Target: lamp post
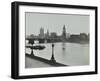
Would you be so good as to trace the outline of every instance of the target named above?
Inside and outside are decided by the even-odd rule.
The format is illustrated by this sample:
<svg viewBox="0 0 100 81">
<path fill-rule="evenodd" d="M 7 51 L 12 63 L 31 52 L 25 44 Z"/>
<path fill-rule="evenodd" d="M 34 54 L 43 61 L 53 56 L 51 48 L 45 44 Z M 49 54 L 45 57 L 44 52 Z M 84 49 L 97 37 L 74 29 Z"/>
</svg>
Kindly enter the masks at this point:
<svg viewBox="0 0 100 81">
<path fill-rule="evenodd" d="M 31 49 L 31 55 L 34 56 L 33 50 L 33 46 L 29 49 Z"/>
<path fill-rule="evenodd" d="M 34 40 L 33 39 L 29 39 L 29 44 L 33 45 L 30 47 L 31 51 L 31 55 L 34 56 L 33 49 Z"/>
<path fill-rule="evenodd" d="M 52 63 L 56 63 L 56 61 L 54 57 L 54 44 L 52 42 L 52 52 L 51 61 Z"/>
</svg>

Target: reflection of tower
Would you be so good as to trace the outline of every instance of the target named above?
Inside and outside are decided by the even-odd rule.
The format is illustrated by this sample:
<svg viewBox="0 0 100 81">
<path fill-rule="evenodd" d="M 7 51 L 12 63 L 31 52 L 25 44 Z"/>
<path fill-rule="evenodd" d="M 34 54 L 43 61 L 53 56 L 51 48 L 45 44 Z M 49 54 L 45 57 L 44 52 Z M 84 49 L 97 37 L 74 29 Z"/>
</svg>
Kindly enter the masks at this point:
<svg viewBox="0 0 100 81">
<path fill-rule="evenodd" d="M 64 24 L 63 28 L 62 37 L 65 38 L 66 38 L 66 29 Z"/>
<path fill-rule="evenodd" d="M 42 39 L 44 36 L 44 30 L 41 26 L 40 31 L 40 33 L 39 35 Z"/>
</svg>

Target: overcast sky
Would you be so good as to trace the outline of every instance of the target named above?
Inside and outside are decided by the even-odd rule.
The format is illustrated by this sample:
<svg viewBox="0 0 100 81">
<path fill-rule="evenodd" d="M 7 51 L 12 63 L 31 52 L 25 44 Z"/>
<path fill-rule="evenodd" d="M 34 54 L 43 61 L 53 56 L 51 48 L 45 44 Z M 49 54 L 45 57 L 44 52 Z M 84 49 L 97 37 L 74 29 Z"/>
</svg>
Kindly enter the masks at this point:
<svg viewBox="0 0 100 81">
<path fill-rule="evenodd" d="M 87 15 L 76 15 L 72 14 L 74 15 L 68 14 L 63 15 L 65 14 L 54 14 L 38 13 L 28 13 L 27 11 L 25 15 L 26 19 L 26 35 L 28 35 L 33 34 L 38 35 L 40 31 L 40 28 L 43 27 L 45 32 L 47 32 L 47 28 L 49 31 L 50 32 L 55 32 L 59 35 L 63 34 L 62 33 L 63 26 L 64 24 L 66 28 L 66 32 L 73 34 L 85 33 L 89 33 L 89 16 Z"/>
</svg>

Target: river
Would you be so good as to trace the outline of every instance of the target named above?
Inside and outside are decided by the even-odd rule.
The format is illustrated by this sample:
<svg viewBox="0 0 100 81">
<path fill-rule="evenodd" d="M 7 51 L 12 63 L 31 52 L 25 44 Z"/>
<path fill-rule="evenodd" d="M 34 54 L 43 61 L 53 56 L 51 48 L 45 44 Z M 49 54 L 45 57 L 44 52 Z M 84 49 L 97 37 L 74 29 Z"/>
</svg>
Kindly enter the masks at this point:
<svg viewBox="0 0 100 81">
<path fill-rule="evenodd" d="M 73 43 L 54 43 L 54 56 L 56 61 L 63 64 L 68 65 L 74 66 L 79 65 L 89 65 L 89 44 L 85 44 Z M 52 51 L 52 43 L 44 43 L 42 44 L 42 43 L 38 45 L 44 45 L 46 48 L 42 50 L 33 50 L 35 55 L 49 60 L 51 59 Z M 28 48 L 26 48 L 26 53 L 30 54 L 31 52 L 32 51 Z"/>
</svg>

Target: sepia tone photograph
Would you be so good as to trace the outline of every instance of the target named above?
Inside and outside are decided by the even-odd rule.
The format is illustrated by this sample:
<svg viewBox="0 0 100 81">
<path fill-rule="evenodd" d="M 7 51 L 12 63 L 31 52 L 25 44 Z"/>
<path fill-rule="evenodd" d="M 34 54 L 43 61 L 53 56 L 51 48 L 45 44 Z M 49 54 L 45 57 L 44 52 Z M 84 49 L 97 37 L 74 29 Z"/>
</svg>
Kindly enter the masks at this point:
<svg viewBox="0 0 100 81">
<path fill-rule="evenodd" d="M 25 68 L 34 68 L 49 67 L 72 66 L 80 66 L 89 65 L 89 35 L 90 37 L 89 28 L 89 15 L 75 14 L 70 14 L 48 13 L 25 12 L 25 49 Z"/>
</svg>

